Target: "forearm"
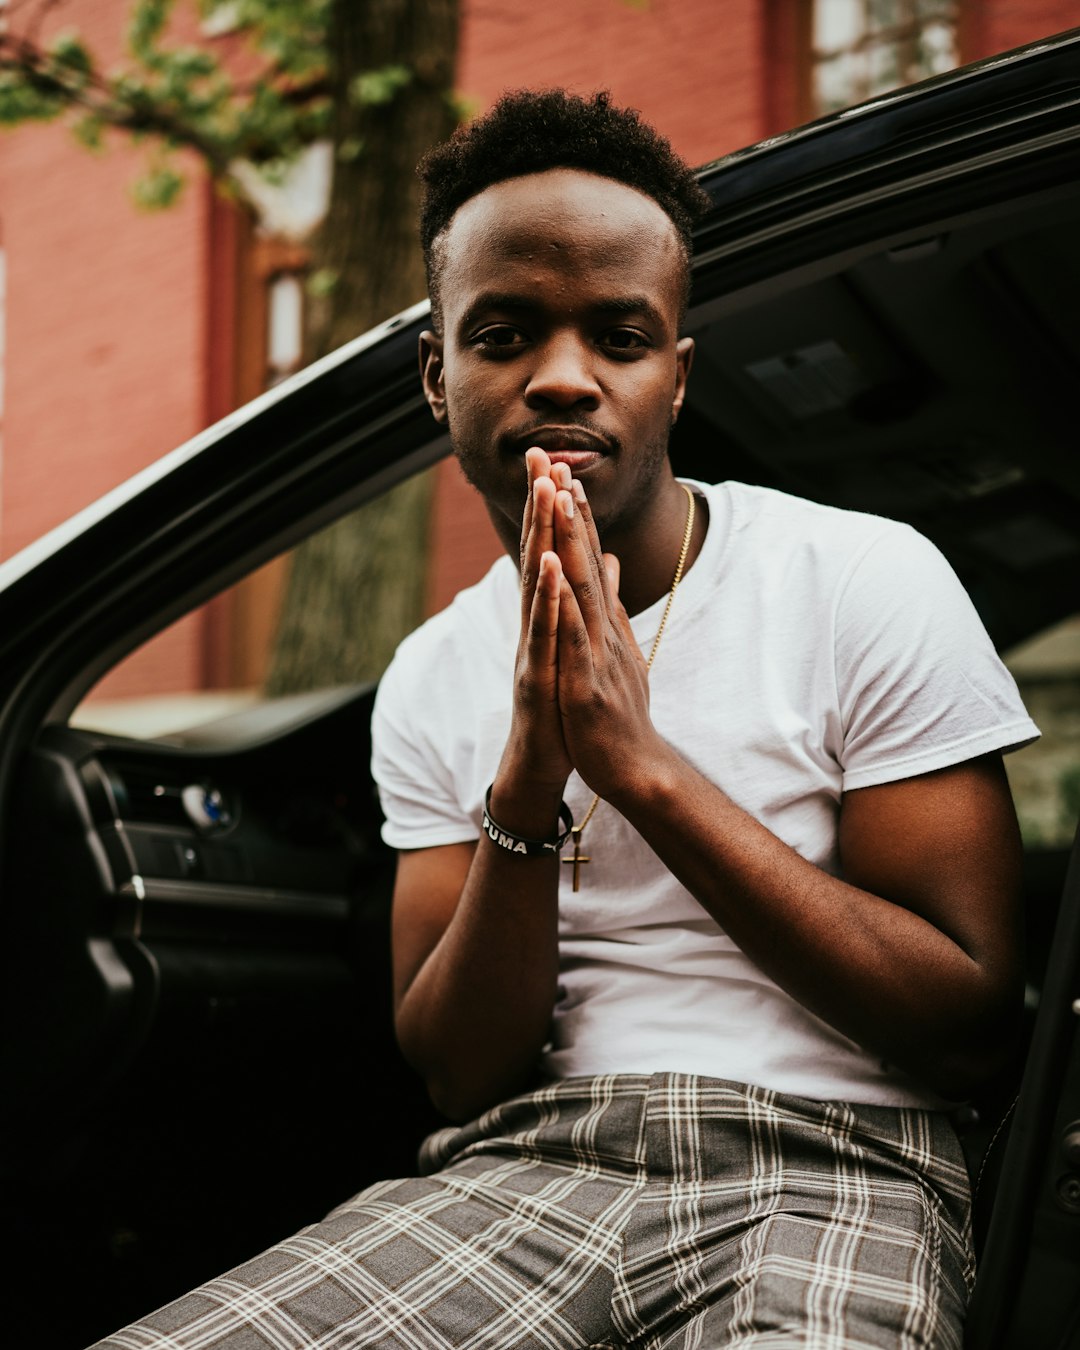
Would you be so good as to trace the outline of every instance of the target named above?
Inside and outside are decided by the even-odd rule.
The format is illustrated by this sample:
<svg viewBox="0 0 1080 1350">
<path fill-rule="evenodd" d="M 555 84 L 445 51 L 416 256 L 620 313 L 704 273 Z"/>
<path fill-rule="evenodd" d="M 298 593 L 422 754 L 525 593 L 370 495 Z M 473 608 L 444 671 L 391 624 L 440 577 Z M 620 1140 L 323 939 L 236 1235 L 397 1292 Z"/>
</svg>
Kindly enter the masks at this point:
<svg viewBox="0 0 1080 1350">
<path fill-rule="evenodd" d="M 510 853 L 481 836 L 451 920 L 396 1003 L 397 1036 L 405 1056 L 424 1077 L 433 1100 L 450 1118 L 467 1119 L 527 1085 L 549 1032 L 558 974 L 557 856 L 531 857 Z M 527 838 L 552 838 L 557 828 L 560 796 L 502 774 L 497 777 L 492 797 L 492 815 L 503 827 Z"/>
<path fill-rule="evenodd" d="M 400 865 L 394 905 L 395 1008 L 398 1039 L 407 1058 L 424 1076 L 434 1102 L 451 1117 L 464 1118 L 496 1103 L 529 1082 L 547 1038 L 556 994 L 558 966 L 558 854 L 531 856 L 507 851 L 482 834 L 465 871 L 437 866 L 430 877 L 414 867 L 403 881 Z M 560 578 L 551 554 L 556 488 L 547 456 L 537 448 L 526 455 L 529 487 L 522 529 L 521 566 L 521 631 L 514 669 L 514 706 L 508 738 L 491 789 L 491 816 L 505 832 L 529 840 L 553 840 L 558 833 L 561 799 L 571 766 L 563 743 L 558 713 L 556 657 Z"/>
<path fill-rule="evenodd" d="M 829 874 L 805 860 L 661 742 L 645 760 L 646 770 L 610 799 L 670 869 L 749 958 L 799 1002 L 853 1040 L 947 1094 L 959 1095 L 991 1069 L 1007 1045 L 1017 1001 L 1016 939 L 1007 955 L 974 939 L 963 923 L 965 860 L 956 859 L 956 924 L 943 919 L 916 891 L 884 895 Z M 1012 854 L 1004 845 L 999 878 L 1002 912 L 1009 908 Z M 978 885 L 979 869 L 971 866 L 972 885 Z"/>
</svg>

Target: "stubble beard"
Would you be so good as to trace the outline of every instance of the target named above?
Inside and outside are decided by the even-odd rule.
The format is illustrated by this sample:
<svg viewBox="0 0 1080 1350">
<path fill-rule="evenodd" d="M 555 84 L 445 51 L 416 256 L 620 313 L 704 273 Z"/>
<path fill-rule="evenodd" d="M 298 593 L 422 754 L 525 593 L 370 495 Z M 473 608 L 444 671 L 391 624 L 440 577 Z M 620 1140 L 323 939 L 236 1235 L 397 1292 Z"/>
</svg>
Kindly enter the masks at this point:
<svg viewBox="0 0 1080 1350">
<path fill-rule="evenodd" d="M 638 491 L 632 501 L 616 503 L 606 510 L 603 501 L 590 503 L 597 531 L 602 543 L 606 536 L 624 533 L 648 507 L 649 501 L 668 461 L 670 434 L 669 427 L 663 435 L 642 447 L 636 473 Z M 464 446 L 455 435 L 452 423 L 448 417 L 447 426 L 452 451 L 466 479 L 481 497 L 500 534 L 505 533 L 499 527 L 496 517 L 504 518 L 520 535 L 527 488 L 527 473 L 522 460 L 520 491 L 512 502 L 500 499 L 486 489 L 490 483 L 490 466 L 499 464 L 498 450 L 490 454 Z M 613 457 L 618 459 L 626 454 L 621 444 L 617 444 Z"/>
</svg>

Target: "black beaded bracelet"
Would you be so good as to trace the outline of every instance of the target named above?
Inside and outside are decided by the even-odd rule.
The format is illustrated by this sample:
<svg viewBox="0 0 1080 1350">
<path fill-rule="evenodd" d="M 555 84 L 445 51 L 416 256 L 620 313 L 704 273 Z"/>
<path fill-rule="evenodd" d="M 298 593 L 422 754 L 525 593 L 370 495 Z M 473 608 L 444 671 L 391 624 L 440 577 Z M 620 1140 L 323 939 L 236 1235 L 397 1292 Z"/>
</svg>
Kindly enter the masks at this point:
<svg viewBox="0 0 1080 1350">
<path fill-rule="evenodd" d="M 483 830 L 494 844 L 512 853 L 530 856 L 540 856 L 559 852 L 570 836 L 573 825 L 573 817 L 565 801 L 560 803 L 559 820 L 565 827 L 564 831 L 553 840 L 541 841 L 523 838 L 500 827 L 491 817 L 490 808 L 492 785 L 486 791 L 483 819 Z"/>
</svg>

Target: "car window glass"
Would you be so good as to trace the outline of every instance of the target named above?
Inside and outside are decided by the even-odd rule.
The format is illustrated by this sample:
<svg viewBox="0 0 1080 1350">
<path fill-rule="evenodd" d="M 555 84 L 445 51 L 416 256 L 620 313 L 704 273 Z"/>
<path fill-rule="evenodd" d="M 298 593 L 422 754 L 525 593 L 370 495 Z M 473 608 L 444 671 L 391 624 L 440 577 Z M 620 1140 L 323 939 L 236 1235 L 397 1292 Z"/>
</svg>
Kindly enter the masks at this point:
<svg viewBox="0 0 1080 1350">
<path fill-rule="evenodd" d="M 110 671 L 88 692 L 69 718 L 73 726 L 149 740 L 217 720 L 264 700 L 264 681 L 279 616 L 288 558 L 279 559 L 173 624 L 135 650 Z"/>
<path fill-rule="evenodd" d="M 114 667 L 90 689 L 69 718 L 71 725 L 120 735 L 151 739 L 193 729 L 277 698 L 374 680 L 381 675 L 398 641 L 445 600 L 429 581 L 423 550 L 407 546 L 396 549 L 396 537 L 415 538 L 418 532 L 397 528 L 408 512 L 423 512 L 431 486 L 421 474 L 380 499 L 380 515 L 364 506 L 315 534 L 296 550 L 275 559 L 147 641 Z M 354 543 L 358 537 L 375 546 L 360 560 Z M 477 578 L 490 558 L 478 558 L 474 576 L 462 577 L 462 584 Z"/>
<path fill-rule="evenodd" d="M 1031 848 L 1068 848 L 1080 818 L 1080 615 L 1075 615 L 1004 654 L 1006 662 L 1017 681 L 1023 699 L 1042 734 L 1040 741 L 1005 759 L 1026 847 Z"/>
</svg>

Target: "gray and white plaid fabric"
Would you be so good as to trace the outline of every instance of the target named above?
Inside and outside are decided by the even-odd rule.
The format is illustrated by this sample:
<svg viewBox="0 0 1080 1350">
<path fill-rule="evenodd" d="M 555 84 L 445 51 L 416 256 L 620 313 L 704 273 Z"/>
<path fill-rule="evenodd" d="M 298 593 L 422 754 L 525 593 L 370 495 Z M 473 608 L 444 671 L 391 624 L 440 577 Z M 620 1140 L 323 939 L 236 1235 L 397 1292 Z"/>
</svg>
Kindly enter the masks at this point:
<svg viewBox="0 0 1080 1350">
<path fill-rule="evenodd" d="M 106 1340 L 108 1350 L 308 1350 L 578 1350 L 599 1346 L 657 1350 L 726 1346 L 960 1350 L 963 1309 L 974 1271 L 968 1232 L 968 1183 L 960 1150 L 947 1118 L 930 1112 L 813 1102 L 721 1080 L 674 1074 L 572 1079 L 514 1099 L 463 1128 L 443 1130 L 425 1142 L 421 1162 L 428 1176 L 377 1184 L 332 1212 L 324 1221 Z"/>
</svg>

